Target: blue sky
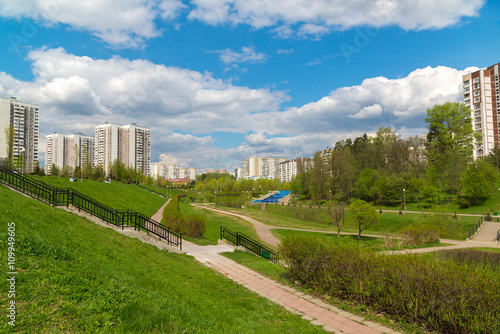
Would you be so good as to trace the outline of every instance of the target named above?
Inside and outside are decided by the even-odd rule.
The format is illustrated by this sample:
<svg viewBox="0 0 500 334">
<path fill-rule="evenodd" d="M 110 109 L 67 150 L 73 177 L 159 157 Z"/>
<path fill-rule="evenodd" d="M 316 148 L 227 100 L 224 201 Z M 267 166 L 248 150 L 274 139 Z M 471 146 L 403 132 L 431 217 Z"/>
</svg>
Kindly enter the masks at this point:
<svg viewBox="0 0 500 334">
<path fill-rule="evenodd" d="M 93 134 L 94 126 L 107 121 L 122 124 L 136 123 L 152 129 L 152 162 L 161 160 L 187 167 L 233 169 L 242 165 L 242 160 L 252 156 L 269 156 L 291 158 L 312 156 L 315 151 L 331 146 L 340 139 L 375 133 L 378 126 L 393 126 L 402 137 L 426 133 L 425 114 L 428 107 L 448 101 L 461 101 L 461 76 L 465 73 L 500 62 L 500 5 L 498 1 L 468 0 L 427 1 L 421 0 L 292 0 L 154 0 L 92 1 L 86 0 L 14 1 L 0 0 L 0 25 L 2 44 L 0 51 L 0 97 L 15 96 L 21 100 L 40 104 L 40 148 L 43 153 L 45 135 L 55 132 Z"/>
</svg>

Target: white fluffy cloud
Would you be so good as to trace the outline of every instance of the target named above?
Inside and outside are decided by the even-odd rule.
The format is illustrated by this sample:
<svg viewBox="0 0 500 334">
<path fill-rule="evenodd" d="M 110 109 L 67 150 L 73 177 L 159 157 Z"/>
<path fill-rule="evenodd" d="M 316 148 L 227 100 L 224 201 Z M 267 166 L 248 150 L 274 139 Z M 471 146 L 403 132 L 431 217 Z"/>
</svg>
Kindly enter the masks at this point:
<svg viewBox="0 0 500 334">
<path fill-rule="evenodd" d="M 186 166 L 224 167 L 252 155 L 282 156 L 291 158 L 312 154 L 316 151 L 332 145 L 338 140 L 374 132 L 378 126 L 391 126 L 404 135 L 422 134 L 425 130 L 426 110 L 436 104 L 461 100 L 461 79 L 463 74 L 476 70 L 472 68 L 461 70 L 443 67 L 417 69 L 406 76 L 396 79 L 381 77 L 365 79 L 360 85 L 340 88 L 317 101 L 301 106 L 282 110 L 281 105 L 289 97 L 283 92 L 237 86 L 204 73 L 160 65 L 143 60 L 131 61 L 123 58 L 97 59 L 72 55 L 60 48 L 31 51 L 27 57 L 32 63 L 35 79 L 27 82 L 16 79 L 8 74 L 0 72 L 0 96 L 15 96 L 24 101 L 36 102 L 41 105 L 40 121 L 41 137 L 52 132 L 92 134 L 95 125 L 108 121 L 123 124 L 135 123 L 152 128 L 153 138 L 153 162 L 162 154 L 170 155 Z M 217 148 L 211 133 L 241 133 L 241 142 L 233 142 L 233 148 Z"/>
<path fill-rule="evenodd" d="M 20 0 L 16 1 L 0 0 L 0 16 L 18 18 L 31 18 L 45 25 L 66 24 L 74 28 L 87 31 L 113 46 L 124 47 L 138 47 L 142 45 L 144 40 L 158 36 L 160 33 L 155 25 L 154 20 L 159 17 L 165 20 L 174 19 L 185 6 L 181 0 L 122 0 L 118 1 L 110 0 L 82 0 L 78 1 L 58 0 Z"/>
<path fill-rule="evenodd" d="M 474 68 L 466 69 L 462 71 L 447 67 L 440 66 L 435 68 L 429 67 L 415 70 L 405 77 L 397 79 L 391 79 L 380 77 L 365 79 L 360 85 L 340 88 L 332 92 L 318 101 L 309 103 L 301 107 L 290 108 L 289 110 L 255 114 L 248 118 L 247 123 L 256 124 L 262 124 L 259 131 L 271 134 L 288 134 L 305 133 L 314 134 L 320 132 L 342 132 L 346 129 L 357 129 L 361 132 L 366 131 L 371 131 L 379 126 L 385 126 L 419 128 L 425 127 L 424 121 L 427 109 L 435 105 L 449 101 L 461 101 L 461 79 L 463 74 L 471 72 Z"/>
<path fill-rule="evenodd" d="M 417 0 L 359 0 L 355 1 L 331 0 L 189 0 L 189 7 L 180 0 L 82 0 L 78 1 L 60 0 L 0 0 L 0 16 L 15 18 L 30 18 L 44 25 L 53 25 L 64 24 L 76 29 L 87 31 L 113 47 L 141 47 L 147 39 L 153 38 L 161 34 L 155 23 L 157 19 L 174 21 L 185 11 L 189 18 L 213 25 L 228 23 L 235 24 L 246 24 L 258 29 L 273 27 L 279 36 L 288 37 L 294 34 L 319 37 L 335 29 L 344 30 L 365 25 L 375 27 L 398 26 L 406 30 L 439 29 L 457 24 L 465 17 L 475 16 L 486 0 L 445 0 L 439 1 Z"/>
<path fill-rule="evenodd" d="M 230 49 L 221 50 L 215 51 L 211 51 L 219 54 L 219 57 L 222 62 L 226 64 L 245 63 L 261 63 L 265 61 L 268 57 L 263 53 L 255 51 L 254 47 L 242 47 L 241 52 L 237 52 Z"/>
<path fill-rule="evenodd" d="M 298 25 L 297 30 L 299 34 L 321 35 L 332 29 L 349 29 L 353 27 L 366 25 L 374 27 L 381 27 L 395 25 L 407 30 L 436 29 L 447 27 L 458 23 L 464 17 L 477 15 L 485 0 L 453 0 L 439 1 L 417 0 L 382 0 L 378 1 L 368 0 L 347 1 L 343 0 L 257 0 L 253 1 L 241 0 L 192 0 L 191 3 L 196 7 L 189 13 L 189 18 L 199 20 L 212 25 L 225 23 L 240 24 L 248 24 L 256 28 L 279 26 L 278 33 L 283 36 L 289 35 L 291 26 Z"/>
</svg>

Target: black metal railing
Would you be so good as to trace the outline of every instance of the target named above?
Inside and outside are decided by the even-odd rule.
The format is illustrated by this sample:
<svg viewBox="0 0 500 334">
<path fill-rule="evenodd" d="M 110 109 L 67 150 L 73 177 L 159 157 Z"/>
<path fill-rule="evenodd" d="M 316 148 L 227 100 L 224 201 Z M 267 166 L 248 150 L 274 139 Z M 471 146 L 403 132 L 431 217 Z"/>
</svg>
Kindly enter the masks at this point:
<svg viewBox="0 0 500 334">
<path fill-rule="evenodd" d="M 258 242 L 242 233 L 238 232 L 234 232 L 224 227 L 220 227 L 220 239 L 225 239 L 227 240 L 236 246 L 242 246 L 254 253 L 272 262 L 277 263 L 279 262 L 279 253 L 276 252 Z"/>
<path fill-rule="evenodd" d="M 23 193 L 50 205 L 57 206 L 67 206 L 72 205 L 80 211 L 84 211 L 106 222 L 122 228 L 127 227 L 134 227 L 135 230 L 142 230 L 148 233 L 151 233 L 166 241 L 170 245 L 178 246 L 182 251 L 182 234 L 173 231 L 167 227 L 162 226 L 160 223 L 142 214 L 131 210 L 116 210 L 75 190 L 67 188 L 55 188 L 34 180 L 30 178 L 4 168 L 0 166 L 0 182 L 9 186 Z"/>
<path fill-rule="evenodd" d="M 472 227 L 468 229 L 468 239 L 472 238 L 477 232 L 478 230 L 482 225 L 485 219 L 484 220 L 484 216 L 481 216 L 477 223 Z"/>
</svg>

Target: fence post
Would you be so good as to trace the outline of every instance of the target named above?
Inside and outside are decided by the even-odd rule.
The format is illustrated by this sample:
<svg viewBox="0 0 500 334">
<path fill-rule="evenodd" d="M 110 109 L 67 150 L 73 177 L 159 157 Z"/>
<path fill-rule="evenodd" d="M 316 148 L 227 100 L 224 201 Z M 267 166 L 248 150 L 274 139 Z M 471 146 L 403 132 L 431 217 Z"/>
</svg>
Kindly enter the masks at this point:
<svg viewBox="0 0 500 334">
<path fill-rule="evenodd" d="M 179 243 L 181 252 L 182 250 L 182 233 L 179 233 L 180 237 L 179 235 L 180 240 Z"/>
</svg>

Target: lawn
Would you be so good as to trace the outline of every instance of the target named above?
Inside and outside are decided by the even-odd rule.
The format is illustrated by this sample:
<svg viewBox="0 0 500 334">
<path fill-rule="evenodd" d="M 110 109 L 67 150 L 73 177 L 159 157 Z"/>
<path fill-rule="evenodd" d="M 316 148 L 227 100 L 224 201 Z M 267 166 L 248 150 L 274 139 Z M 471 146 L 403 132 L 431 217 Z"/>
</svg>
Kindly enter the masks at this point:
<svg viewBox="0 0 500 334">
<path fill-rule="evenodd" d="M 319 231 L 336 231 L 336 228 L 330 224 L 306 221 L 293 218 L 290 213 L 291 207 L 276 205 L 267 205 L 266 210 L 261 210 L 260 206 L 256 207 L 248 207 L 244 209 L 240 209 L 230 208 L 230 210 L 249 216 L 265 224 L 280 227 L 307 229 Z M 424 214 L 405 213 L 404 215 L 399 215 L 395 212 L 383 212 L 380 216 L 379 221 L 362 232 L 365 234 L 386 235 L 397 236 L 401 232 L 424 220 Z M 458 216 L 457 219 L 450 219 L 449 226 L 448 239 L 464 240 L 467 236 L 467 230 L 478 222 L 478 217 Z M 351 213 L 347 212 L 347 216 L 343 232 L 358 233 L 357 225 Z M 326 209 L 320 209 L 324 217 L 326 214 Z"/>
<path fill-rule="evenodd" d="M 60 188 L 70 188 L 78 191 L 92 198 L 109 206 L 114 209 L 130 209 L 144 214 L 149 217 L 153 215 L 165 202 L 165 199 L 151 192 L 145 190 L 133 184 L 126 184 L 119 182 L 104 183 L 85 179 L 81 182 L 70 182 L 68 177 L 39 177 L 35 180 Z"/>
<path fill-rule="evenodd" d="M 337 238 L 337 234 L 331 233 L 311 232 L 280 229 L 272 230 L 273 235 L 281 240 L 286 237 L 298 235 L 308 235 L 331 244 L 335 244 L 353 246 L 361 248 L 367 248 L 376 251 L 407 249 L 427 247 L 433 247 L 442 246 L 439 242 L 420 245 L 419 247 L 405 246 L 402 243 L 400 239 L 364 236 L 362 235 L 358 241 L 358 235 L 341 235 Z"/>
<path fill-rule="evenodd" d="M 196 262 L 192 257 L 168 253 L 120 234 L 110 229 L 98 226 L 78 216 L 33 200 L 0 186 L 0 234 L 2 259 L 7 259 L 7 225 L 15 223 L 16 310 L 17 314 L 15 330 L 4 321 L 0 325 L 0 332 L 35 333 L 286 333 L 322 333 L 321 329 L 273 304 Z M 4 292 L 8 290 L 8 275 L 5 270 L 0 286 Z M 7 304 L 7 294 L 1 294 L 2 306 Z M 0 315 L 6 320 L 6 307 L 1 307 Z"/>
<path fill-rule="evenodd" d="M 207 219 L 205 232 L 202 238 L 190 239 L 188 240 L 200 245 L 216 244 L 220 238 L 220 227 L 224 227 L 234 232 L 238 232 L 243 233 L 253 239 L 265 244 L 258 236 L 252 224 L 242 219 L 232 216 L 193 206 L 184 203 L 180 203 L 180 211 L 184 214 L 198 214 L 202 215 Z"/>
</svg>

